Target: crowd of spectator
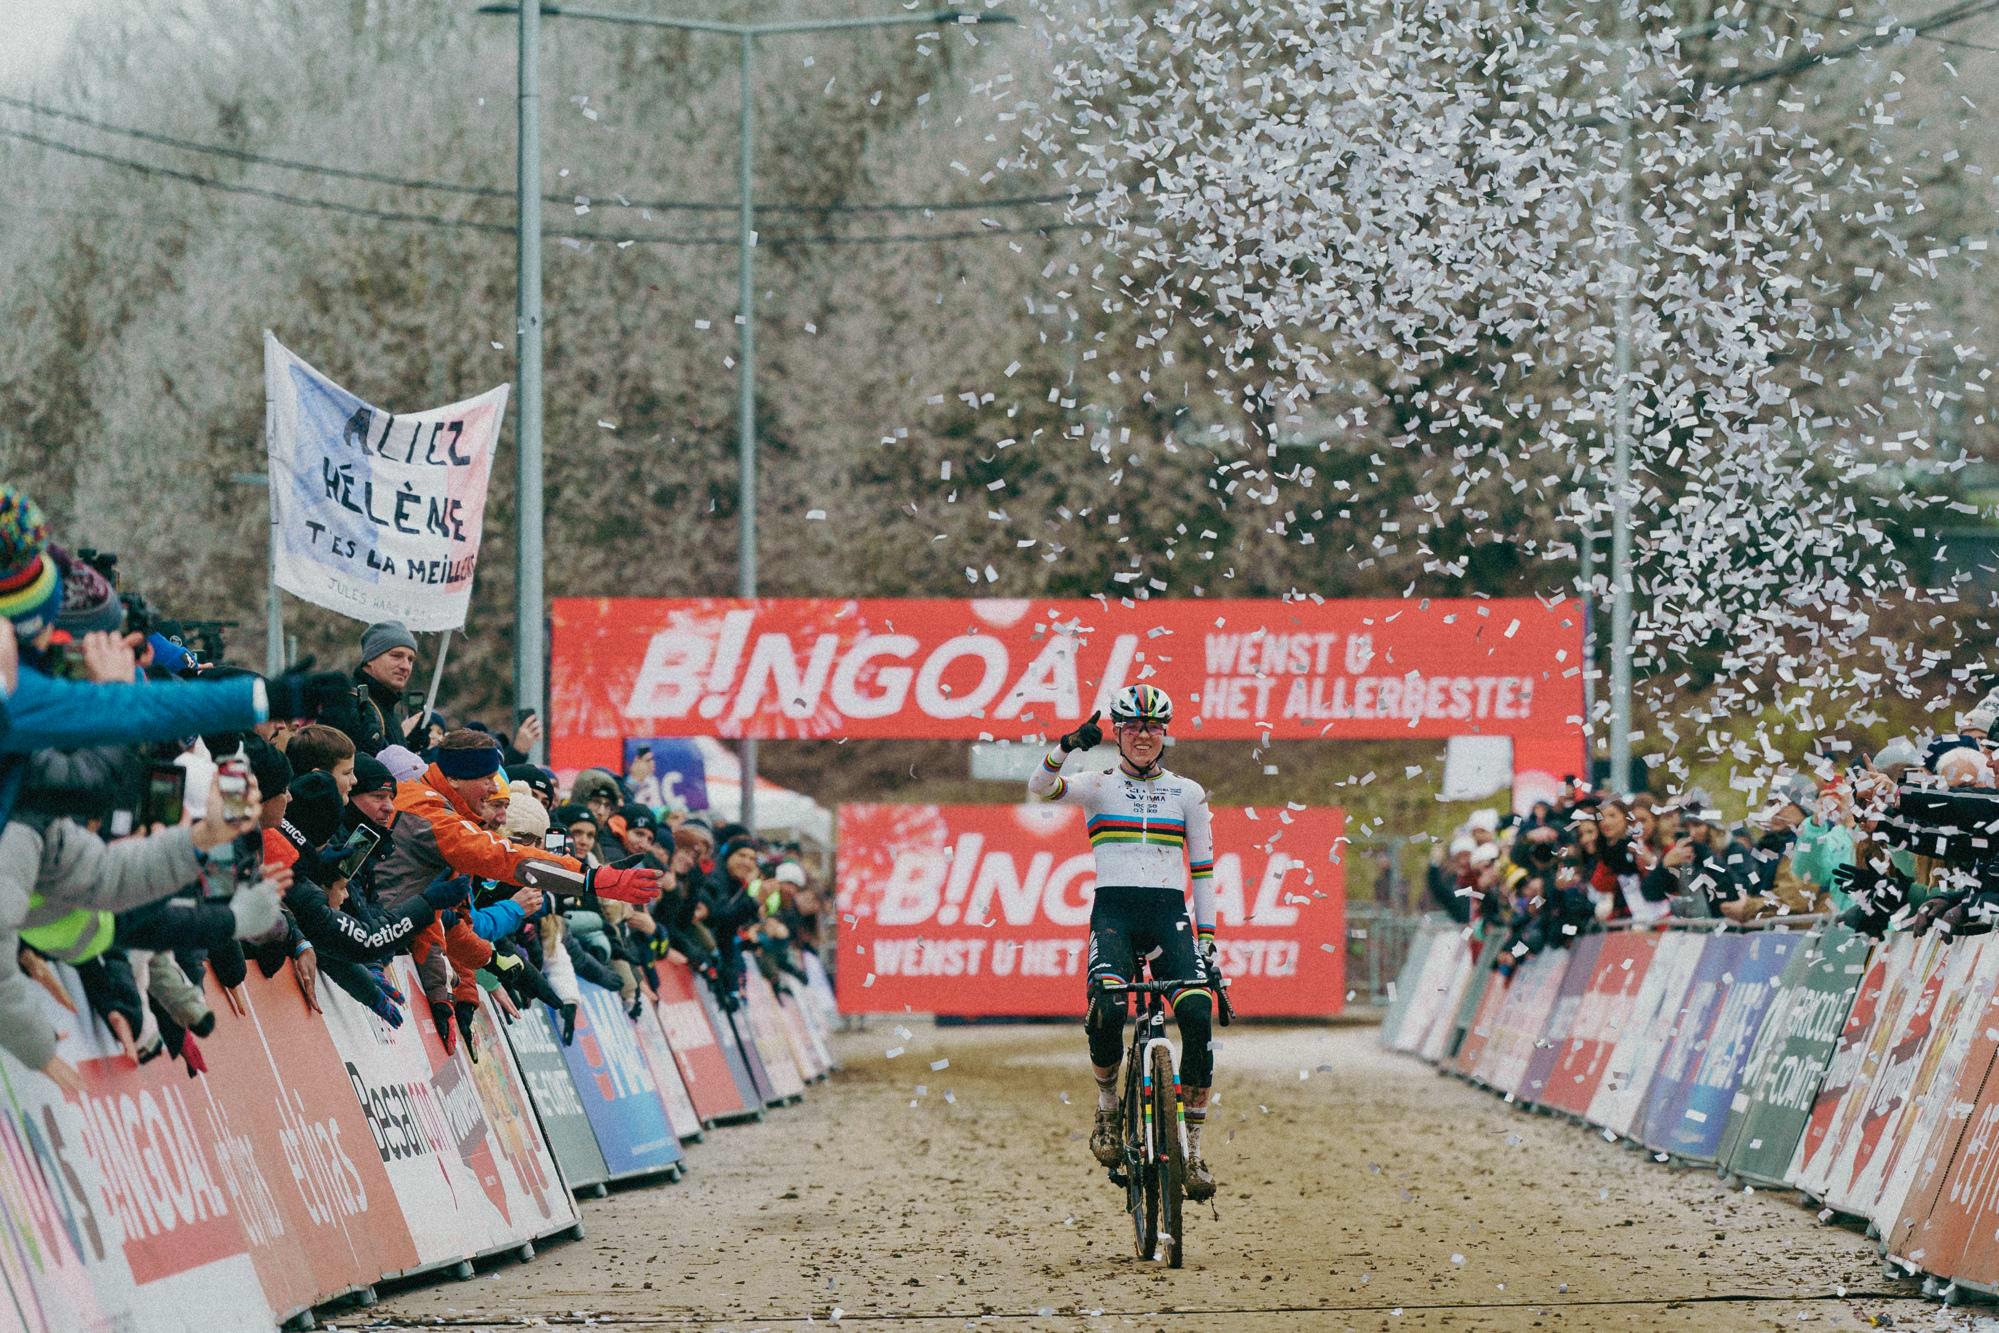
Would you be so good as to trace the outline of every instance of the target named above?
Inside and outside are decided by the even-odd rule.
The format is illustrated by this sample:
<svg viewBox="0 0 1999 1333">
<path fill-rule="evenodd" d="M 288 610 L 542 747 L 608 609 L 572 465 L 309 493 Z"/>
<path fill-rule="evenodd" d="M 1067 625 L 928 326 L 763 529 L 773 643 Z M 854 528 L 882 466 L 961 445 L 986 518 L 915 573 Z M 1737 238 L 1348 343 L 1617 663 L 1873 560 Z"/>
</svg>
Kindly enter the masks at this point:
<svg viewBox="0 0 1999 1333">
<path fill-rule="evenodd" d="M 1559 800 L 1538 802 L 1522 817 L 1478 810 L 1430 860 L 1427 889 L 1434 905 L 1472 928 L 1474 948 L 1496 947 L 1504 974 L 1541 949 L 1562 947 L 1586 931 L 1618 922 L 1647 927 L 1672 918 L 1714 919 L 1743 924 L 1774 916 L 1834 916 L 1850 927 L 1877 937 L 1891 929 L 1977 934 L 1999 919 L 1999 776 L 1994 773 L 1999 689 L 1922 743 L 1897 737 L 1869 756 L 1819 757 L 1776 778 L 1766 804 L 1745 821 L 1729 821 L 1706 792 L 1692 786 L 1664 800 L 1647 791 L 1623 794 L 1566 780 Z"/>
<path fill-rule="evenodd" d="M 739 1004 L 747 968 L 804 978 L 802 953 L 818 951 L 824 906 L 796 852 L 735 825 L 660 804 L 647 774 L 583 770 L 564 792 L 556 773 L 534 762 L 543 727 L 532 714 L 502 732 L 430 711 L 409 688 L 420 654 L 415 637 L 395 621 L 366 627 L 351 674 L 298 667 L 270 680 L 223 661 L 216 629 L 168 620 L 120 583 L 115 558 L 56 545 L 31 499 L 0 486 L 0 1047 L 70 1091 L 81 1089 L 37 984 L 80 1022 L 102 1023 L 134 1062 L 173 1057 L 193 1076 L 206 1073 L 199 1042 L 219 1022 L 202 984 L 211 971 L 229 1005 L 253 966 L 268 978 L 288 969 L 313 1010 L 329 984 L 392 1024 L 428 1019 L 449 1050 L 466 1036 L 482 990 L 510 1020 L 543 1004 L 571 1040 L 582 978 L 620 994 L 634 1019 L 662 961 L 695 968 L 726 1008 Z M 404 994 L 385 967 L 400 952 L 415 960 L 423 993 Z M 75 968 L 88 1012 L 80 1012 L 53 963 Z"/>
</svg>

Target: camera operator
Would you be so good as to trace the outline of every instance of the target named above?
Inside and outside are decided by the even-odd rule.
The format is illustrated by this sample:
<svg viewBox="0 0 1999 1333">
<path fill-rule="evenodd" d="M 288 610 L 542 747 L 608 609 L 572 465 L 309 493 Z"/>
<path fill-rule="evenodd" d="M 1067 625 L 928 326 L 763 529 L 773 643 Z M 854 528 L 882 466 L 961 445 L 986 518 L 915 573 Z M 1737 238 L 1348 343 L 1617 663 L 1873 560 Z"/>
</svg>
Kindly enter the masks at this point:
<svg viewBox="0 0 1999 1333">
<path fill-rule="evenodd" d="M 1960 740 L 1931 748 L 1931 771 L 1911 769 L 1890 806 L 1873 821 L 1869 856 L 1850 872 L 1857 910 L 1849 914 L 1857 929 L 1879 928 L 1892 913 L 1919 895 L 1918 883 L 1927 881 L 1935 891 L 1918 902 L 1912 927 L 1919 935 L 1934 925 L 1955 937 L 1985 932 L 1999 916 L 1999 795 L 1989 759 L 1974 741 Z M 1914 858 L 1913 875 L 1904 870 L 1896 854 L 1906 852 Z M 1876 844 L 1889 855 L 1874 855 Z"/>
</svg>

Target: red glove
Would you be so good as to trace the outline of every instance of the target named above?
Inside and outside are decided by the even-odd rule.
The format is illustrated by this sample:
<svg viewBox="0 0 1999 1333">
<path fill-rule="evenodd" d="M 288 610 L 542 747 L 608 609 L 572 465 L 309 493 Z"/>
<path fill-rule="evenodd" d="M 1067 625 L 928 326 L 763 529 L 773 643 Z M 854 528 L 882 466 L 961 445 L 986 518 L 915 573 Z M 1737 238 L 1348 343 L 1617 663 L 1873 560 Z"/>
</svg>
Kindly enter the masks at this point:
<svg viewBox="0 0 1999 1333">
<path fill-rule="evenodd" d="M 195 1037 L 191 1031 L 183 1035 L 180 1055 L 187 1065 L 188 1077 L 193 1078 L 206 1073 L 208 1068 Z"/>
<path fill-rule="evenodd" d="M 601 867 L 591 871 L 588 885 L 599 897 L 641 906 L 650 903 L 660 892 L 661 873 L 654 868 L 640 867 L 621 869 Z"/>
</svg>

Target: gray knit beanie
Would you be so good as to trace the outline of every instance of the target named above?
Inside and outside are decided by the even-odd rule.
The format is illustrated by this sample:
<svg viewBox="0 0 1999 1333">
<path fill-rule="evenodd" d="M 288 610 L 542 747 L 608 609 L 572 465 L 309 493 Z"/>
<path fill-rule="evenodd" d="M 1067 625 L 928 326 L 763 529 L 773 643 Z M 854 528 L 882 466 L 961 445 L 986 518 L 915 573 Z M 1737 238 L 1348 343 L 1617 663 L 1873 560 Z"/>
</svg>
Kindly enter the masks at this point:
<svg viewBox="0 0 1999 1333">
<path fill-rule="evenodd" d="M 398 621 L 384 621 L 367 626 L 361 641 L 361 663 L 364 665 L 394 648 L 403 647 L 416 653 L 418 646 L 412 634 Z"/>
</svg>

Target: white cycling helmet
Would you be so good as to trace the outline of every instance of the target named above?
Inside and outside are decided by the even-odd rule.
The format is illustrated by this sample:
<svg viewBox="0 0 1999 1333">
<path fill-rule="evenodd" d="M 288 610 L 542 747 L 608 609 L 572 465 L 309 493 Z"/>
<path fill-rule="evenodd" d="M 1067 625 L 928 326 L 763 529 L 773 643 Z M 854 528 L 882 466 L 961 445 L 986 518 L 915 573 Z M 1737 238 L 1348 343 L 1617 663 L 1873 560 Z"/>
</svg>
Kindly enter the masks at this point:
<svg viewBox="0 0 1999 1333">
<path fill-rule="evenodd" d="M 1138 684 L 1125 687 L 1115 696 L 1110 710 L 1113 722 L 1138 721 L 1156 721 L 1162 723 L 1171 723 L 1174 704 L 1165 691 L 1148 684 Z"/>
</svg>

